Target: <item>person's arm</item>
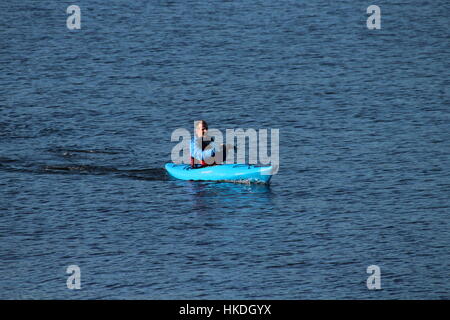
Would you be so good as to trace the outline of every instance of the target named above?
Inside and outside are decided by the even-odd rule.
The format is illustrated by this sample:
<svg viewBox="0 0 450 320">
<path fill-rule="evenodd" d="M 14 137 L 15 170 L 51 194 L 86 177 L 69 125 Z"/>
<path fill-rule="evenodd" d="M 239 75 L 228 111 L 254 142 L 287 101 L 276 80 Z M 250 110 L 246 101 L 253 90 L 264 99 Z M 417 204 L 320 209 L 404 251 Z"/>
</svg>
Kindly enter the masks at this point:
<svg viewBox="0 0 450 320">
<path fill-rule="evenodd" d="M 194 138 L 191 142 L 190 146 L 190 150 L 191 156 L 192 157 L 198 160 L 204 160 L 211 157 L 214 157 L 215 153 L 215 148 L 213 147 L 202 151 L 202 139 L 200 138 Z"/>
</svg>

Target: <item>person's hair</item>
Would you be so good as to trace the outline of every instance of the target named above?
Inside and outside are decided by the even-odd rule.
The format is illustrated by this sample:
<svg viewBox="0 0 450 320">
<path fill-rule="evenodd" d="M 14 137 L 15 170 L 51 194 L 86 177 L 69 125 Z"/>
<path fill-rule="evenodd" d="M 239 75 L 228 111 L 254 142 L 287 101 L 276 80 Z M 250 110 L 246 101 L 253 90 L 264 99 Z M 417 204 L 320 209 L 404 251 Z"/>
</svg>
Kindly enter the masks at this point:
<svg viewBox="0 0 450 320">
<path fill-rule="evenodd" d="M 195 127 L 196 129 L 199 125 L 203 125 L 207 130 L 208 128 L 208 126 L 206 121 L 204 120 L 198 120 L 196 121 L 195 122 Z"/>
</svg>

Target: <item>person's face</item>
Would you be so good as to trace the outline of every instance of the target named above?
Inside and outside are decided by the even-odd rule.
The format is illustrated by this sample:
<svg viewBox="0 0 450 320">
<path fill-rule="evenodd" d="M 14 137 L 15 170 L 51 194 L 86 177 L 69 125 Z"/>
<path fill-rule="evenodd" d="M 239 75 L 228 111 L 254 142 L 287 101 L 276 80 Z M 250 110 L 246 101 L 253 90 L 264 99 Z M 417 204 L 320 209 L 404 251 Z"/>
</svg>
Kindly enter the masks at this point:
<svg viewBox="0 0 450 320">
<path fill-rule="evenodd" d="M 201 123 L 197 125 L 196 130 L 196 134 L 199 138 L 200 137 L 206 136 L 207 130 L 208 130 L 206 126 L 203 124 Z"/>
</svg>

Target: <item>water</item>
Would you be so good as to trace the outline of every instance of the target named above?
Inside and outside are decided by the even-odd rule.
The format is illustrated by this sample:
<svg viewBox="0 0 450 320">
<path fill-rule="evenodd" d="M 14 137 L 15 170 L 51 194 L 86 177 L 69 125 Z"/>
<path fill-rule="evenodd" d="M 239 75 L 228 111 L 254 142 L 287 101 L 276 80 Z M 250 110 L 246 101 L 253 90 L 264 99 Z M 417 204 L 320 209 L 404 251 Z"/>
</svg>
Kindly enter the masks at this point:
<svg viewBox="0 0 450 320">
<path fill-rule="evenodd" d="M 75 1 L 81 7 L 81 30 L 70 31 L 66 28 L 67 4 L 56 1 L 9 1 L 0 3 L 0 275 L 0 299 L 417 299 L 449 299 L 450 120 L 449 105 L 449 3 L 445 1 L 377 2 L 382 12 L 382 30 L 367 30 L 367 3 L 350 1 L 173 1 Z M 170 141 L 170 133 L 177 128 L 191 129 L 193 120 L 206 118 L 211 128 L 280 128 L 280 170 L 269 186 L 177 181 L 168 177 L 163 168 L 175 143 Z M 66 268 L 73 263 L 81 268 L 81 290 L 68 290 Z M 381 290 L 367 290 L 367 267 L 374 264 L 381 268 Z"/>
</svg>

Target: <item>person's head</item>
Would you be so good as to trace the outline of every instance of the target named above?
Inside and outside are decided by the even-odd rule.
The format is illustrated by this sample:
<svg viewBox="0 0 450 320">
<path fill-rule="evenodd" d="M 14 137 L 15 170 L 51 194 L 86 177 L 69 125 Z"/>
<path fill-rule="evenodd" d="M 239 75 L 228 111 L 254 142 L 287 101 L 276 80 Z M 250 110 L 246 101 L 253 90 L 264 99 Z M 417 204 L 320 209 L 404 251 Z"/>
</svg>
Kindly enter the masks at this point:
<svg viewBox="0 0 450 320">
<path fill-rule="evenodd" d="M 199 120 L 195 122 L 195 133 L 197 137 L 202 137 L 206 136 L 207 130 L 208 130 L 208 126 L 205 120 Z"/>
</svg>

